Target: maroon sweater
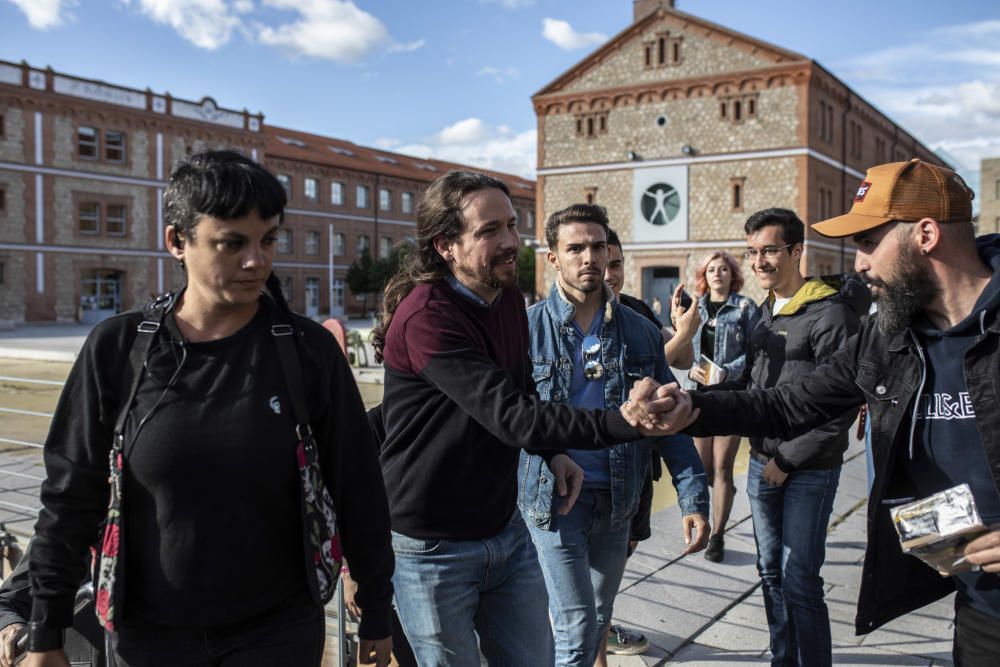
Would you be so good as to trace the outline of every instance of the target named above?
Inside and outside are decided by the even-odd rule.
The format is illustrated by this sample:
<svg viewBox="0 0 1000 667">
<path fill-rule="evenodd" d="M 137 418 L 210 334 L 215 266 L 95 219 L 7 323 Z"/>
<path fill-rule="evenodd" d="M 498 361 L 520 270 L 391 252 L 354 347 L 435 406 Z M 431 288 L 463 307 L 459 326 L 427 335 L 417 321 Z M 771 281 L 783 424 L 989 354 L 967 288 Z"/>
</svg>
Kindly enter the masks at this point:
<svg viewBox="0 0 1000 667">
<path fill-rule="evenodd" d="M 385 382 L 383 413 L 386 438 L 380 459 L 389 500 L 392 530 L 415 538 L 468 540 L 492 537 L 503 529 L 515 509 L 519 449 L 601 448 L 642 437 L 617 411 L 583 411 L 561 404 L 542 402 L 535 393 L 529 357 L 527 319 L 522 296 L 516 288 L 507 288 L 491 306 L 479 305 L 442 281 L 418 286 L 400 303 L 389 328 L 384 350 Z"/>
</svg>

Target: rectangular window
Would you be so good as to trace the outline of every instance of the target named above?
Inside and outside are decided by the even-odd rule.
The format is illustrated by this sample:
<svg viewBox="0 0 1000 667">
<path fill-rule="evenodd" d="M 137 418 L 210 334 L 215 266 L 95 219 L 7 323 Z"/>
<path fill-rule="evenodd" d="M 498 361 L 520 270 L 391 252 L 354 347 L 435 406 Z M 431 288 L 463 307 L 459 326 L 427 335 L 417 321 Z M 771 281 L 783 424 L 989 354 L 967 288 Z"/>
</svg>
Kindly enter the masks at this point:
<svg viewBox="0 0 1000 667">
<path fill-rule="evenodd" d="M 745 177 L 737 177 L 731 179 L 731 196 L 732 212 L 740 212 L 744 210 L 745 196 Z"/>
<path fill-rule="evenodd" d="M 112 162 L 125 162 L 126 156 L 126 137 L 125 133 L 118 131 L 106 131 L 104 136 L 105 142 L 105 159 Z"/>
<path fill-rule="evenodd" d="M 653 48 L 651 44 L 647 43 L 645 46 L 645 56 L 644 63 L 646 68 L 652 67 L 652 52 Z"/>
<path fill-rule="evenodd" d="M 305 254 L 310 255 L 318 255 L 320 251 L 320 233 L 317 231 L 309 231 L 306 233 L 305 244 Z"/>
<path fill-rule="evenodd" d="M 79 205 L 78 216 L 78 229 L 81 234 L 100 234 L 100 204 L 93 202 L 84 202 Z"/>
<path fill-rule="evenodd" d="M 335 181 L 331 183 L 331 204 L 340 206 L 344 204 L 344 183 Z"/>
<path fill-rule="evenodd" d="M 5 283 L 5 264 L 4 262 L 0 262 L 0 285 L 4 285 Z"/>
<path fill-rule="evenodd" d="M 826 109 L 827 115 L 827 142 L 831 144 L 834 140 L 833 106 L 828 104 Z"/>
<path fill-rule="evenodd" d="M 1000 179 L 998 179 L 995 184 L 995 198 L 999 200 L 1000 200 Z"/>
<path fill-rule="evenodd" d="M 356 208 L 360 208 L 363 209 L 368 207 L 369 187 L 362 185 L 358 185 L 356 188 Z"/>
<path fill-rule="evenodd" d="M 392 244 L 392 239 L 389 237 L 381 236 L 379 240 L 379 258 L 385 259 L 389 257 L 390 252 Z"/>
<path fill-rule="evenodd" d="M 742 106 L 740 100 L 735 100 L 733 104 L 733 121 L 738 122 L 742 120 Z"/>
<path fill-rule="evenodd" d="M 365 234 L 357 236 L 357 243 L 356 252 L 359 256 L 372 251 L 371 246 L 371 239 L 369 235 Z"/>
<path fill-rule="evenodd" d="M 108 204 L 105 208 L 105 230 L 106 234 L 114 236 L 124 236 L 126 233 L 127 223 L 126 219 L 127 213 L 126 206 L 118 204 Z"/>
<path fill-rule="evenodd" d="M 661 36 L 657 41 L 657 61 L 659 65 L 664 65 L 666 62 L 666 42 L 665 38 Z"/>
<path fill-rule="evenodd" d="M 81 159 L 96 160 L 99 156 L 99 142 L 97 130 L 91 127 L 82 126 L 78 128 L 78 154 Z"/>
<path fill-rule="evenodd" d="M 287 276 L 281 279 L 281 286 L 283 294 L 286 300 L 291 304 L 294 298 L 293 289 L 293 279 L 291 276 Z"/>
<path fill-rule="evenodd" d="M 345 282 L 341 279 L 335 279 L 333 282 L 333 308 L 344 308 L 345 302 Z"/>
<path fill-rule="evenodd" d="M 286 228 L 278 229 L 278 243 L 277 252 L 283 254 L 289 254 L 293 252 L 293 237 L 292 230 Z"/>
<path fill-rule="evenodd" d="M 6 208 L 6 191 L 0 187 L 0 213 L 5 212 Z"/>
<path fill-rule="evenodd" d="M 4 137 L 5 135 L 5 130 L 4 115 L 0 113 L 0 137 Z"/>
<path fill-rule="evenodd" d="M 288 198 L 291 198 L 292 190 L 292 180 L 290 175 L 284 174 L 277 174 L 277 179 L 284 189 Z"/>
<path fill-rule="evenodd" d="M 345 253 L 345 235 L 342 233 L 335 233 L 333 236 L 333 252 L 335 256 L 343 256 Z"/>
<path fill-rule="evenodd" d="M 401 196 L 401 208 L 402 212 L 408 214 L 413 212 L 413 194 L 408 192 L 404 192 Z"/>
<path fill-rule="evenodd" d="M 391 191 L 387 189 L 379 189 L 379 209 L 382 211 L 387 211 L 391 210 Z"/>
<path fill-rule="evenodd" d="M 313 178 L 304 178 L 304 194 L 305 198 L 311 201 L 317 201 L 318 197 L 319 183 L 317 179 Z"/>
</svg>

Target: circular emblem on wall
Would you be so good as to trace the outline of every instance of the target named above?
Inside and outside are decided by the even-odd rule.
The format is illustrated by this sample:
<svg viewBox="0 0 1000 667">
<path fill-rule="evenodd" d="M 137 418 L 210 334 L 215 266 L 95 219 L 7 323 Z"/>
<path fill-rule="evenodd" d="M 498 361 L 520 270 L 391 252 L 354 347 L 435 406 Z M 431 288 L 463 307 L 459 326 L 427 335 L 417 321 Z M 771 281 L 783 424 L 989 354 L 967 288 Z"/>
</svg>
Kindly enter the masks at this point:
<svg viewBox="0 0 1000 667">
<path fill-rule="evenodd" d="M 643 192 L 640 207 L 645 220 L 651 224 L 660 226 L 668 224 L 676 218 L 681 205 L 680 195 L 676 188 L 666 183 L 654 183 Z"/>
</svg>

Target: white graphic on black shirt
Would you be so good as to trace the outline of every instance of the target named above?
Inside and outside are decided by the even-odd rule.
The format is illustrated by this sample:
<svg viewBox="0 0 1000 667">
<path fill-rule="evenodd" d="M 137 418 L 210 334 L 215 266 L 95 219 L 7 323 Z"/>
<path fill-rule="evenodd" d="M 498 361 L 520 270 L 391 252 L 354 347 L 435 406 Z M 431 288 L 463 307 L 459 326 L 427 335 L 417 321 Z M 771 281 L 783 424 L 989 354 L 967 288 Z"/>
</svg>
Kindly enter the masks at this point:
<svg viewBox="0 0 1000 667">
<path fill-rule="evenodd" d="M 975 414 L 972 402 L 968 392 L 961 392 L 956 398 L 948 393 L 925 394 L 920 397 L 917 418 L 927 420 L 942 420 L 975 419 Z"/>
</svg>

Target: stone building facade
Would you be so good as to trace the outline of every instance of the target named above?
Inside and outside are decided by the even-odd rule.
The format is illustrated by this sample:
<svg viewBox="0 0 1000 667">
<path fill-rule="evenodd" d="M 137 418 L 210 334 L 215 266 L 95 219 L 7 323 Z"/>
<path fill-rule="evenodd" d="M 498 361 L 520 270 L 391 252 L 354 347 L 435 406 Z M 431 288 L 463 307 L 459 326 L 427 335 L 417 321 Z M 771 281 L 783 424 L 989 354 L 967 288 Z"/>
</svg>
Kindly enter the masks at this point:
<svg viewBox="0 0 1000 667">
<path fill-rule="evenodd" d="M 745 246 L 743 226 L 750 213 L 766 207 L 792 208 L 808 224 L 846 211 L 868 166 L 917 157 L 942 165 L 941 159 L 813 60 L 677 10 L 670 0 L 634 0 L 634 23 L 533 96 L 538 128 L 538 209 L 540 241 L 547 215 L 572 203 L 588 200 L 605 206 L 626 250 L 626 290 L 651 302 L 656 295 L 666 304 L 677 281 L 692 282 L 695 268 L 708 251 L 725 248 L 737 256 Z M 828 274 L 852 269 L 852 243 L 829 240 L 808 231 L 802 269 L 806 274 Z M 540 260 L 536 276 L 539 293 L 546 293 L 553 279 L 552 270 Z M 744 291 L 759 300 L 763 296 L 750 279 Z"/>
<path fill-rule="evenodd" d="M 76 77 L 24 64 L 0 62 L 0 327 L 35 321 L 95 321 L 146 302 L 151 296 L 178 286 L 184 276 L 164 247 L 162 197 L 172 164 L 205 149 L 234 149 L 263 163 L 287 183 L 289 205 L 275 266 L 294 308 L 314 316 L 360 314 L 364 303 L 343 284 L 347 269 L 365 248 L 376 258 L 413 234 L 415 205 L 425 187 L 436 177 L 461 165 L 420 159 L 265 125 L 263 115 L 221 108 L 209 96 L 198 102 Z M 510 185 L 524 238 L 534 239 L 535 183 L 509 174 L 494 174 Z"/>
<path fill-rule="evenodd" d="M 980 197 L 981 195 L 979 219 L 977 234 L 1000 233 L 1000 157 L 981 160 Z"/>
</svg>

